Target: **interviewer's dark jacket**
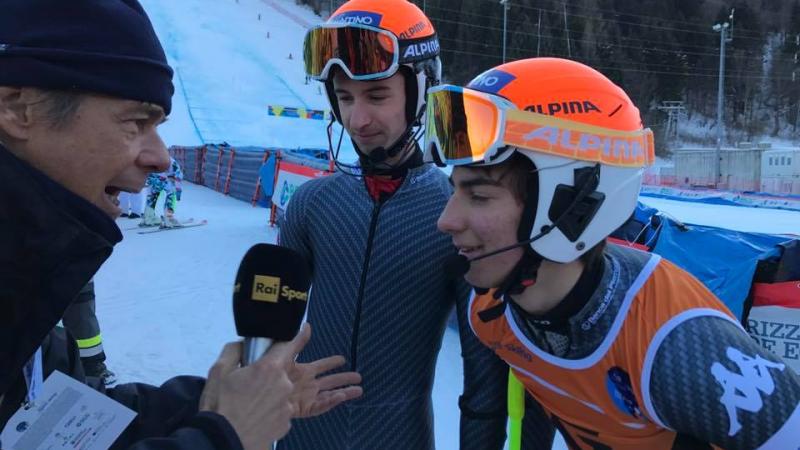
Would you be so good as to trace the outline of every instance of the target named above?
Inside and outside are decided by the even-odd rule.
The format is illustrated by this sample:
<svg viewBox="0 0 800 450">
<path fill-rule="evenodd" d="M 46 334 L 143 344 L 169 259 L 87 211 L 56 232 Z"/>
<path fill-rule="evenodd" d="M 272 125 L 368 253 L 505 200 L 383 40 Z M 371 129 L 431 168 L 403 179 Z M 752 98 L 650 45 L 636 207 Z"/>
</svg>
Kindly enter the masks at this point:
<svg viewBox="0 0 800 450">
<path fill-rule="evenodd" d="M 74 340 L 56 325 L 70 302 L 99 269 L 122 237 L 117 225 L 98 208 L 66 189 L 16 157 L 0 144 L 0 397 L 0 430 L 21 404 L 27 391 L 22 369 L 38 347 L 42 346 L 45 378 L 54 370 L 58 370 L 82 382 L 86 382 Z M 198 402 L 206 380 L 196 377 L 176 377 L 158 387 L 141 384 L 124 384 L 104 392 L 110 397 L 137 412 L 136 417 L 112 448 L 153 449 L 240 449 L 241 445 L 231 425 L 222 416 L 209 412 L 198 412 Z"/>
</svg>

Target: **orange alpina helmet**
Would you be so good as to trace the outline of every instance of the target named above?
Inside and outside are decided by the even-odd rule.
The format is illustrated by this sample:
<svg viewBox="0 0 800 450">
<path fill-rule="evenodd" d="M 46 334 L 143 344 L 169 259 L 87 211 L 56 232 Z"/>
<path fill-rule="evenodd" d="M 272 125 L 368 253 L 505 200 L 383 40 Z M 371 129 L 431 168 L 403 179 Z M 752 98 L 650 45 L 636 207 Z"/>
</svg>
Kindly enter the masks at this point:
<svg viewBox="0 0 800 450">
<path fill-rule="evenodd" d="M 591 125 L 622 131 L 635 131 L 643 129 L 639 111 L 625 92 L 600 72 L 584 64 L 566 59 L 545 57 L 514 61 L 498 66 L 478 75 L 466 87 L 484 92 L 501 96 L 516 104 L 519 109 Z"/>
<path fill-rule="evenodd" d="M 442 85 L 429 90 L 426 132 L 426 158 L 445 165 L 493 165 L 503 162 L 517 151 L 528 158 L 536 168 L 519 232 L 520 241 L 532 240 L 530 248 L 544 259 L 560 262 L 573 261 L 607 237 L 630 217 L 636 206 L 644 168 L 654 162 L 652 131 L 643 128 L 639 111 L 625 92 L 598 71 L 578 62 L 557 58 L 534 58 L 507 63 L 493 68 L 476 77 L 465 87 Z"/>
</svg>

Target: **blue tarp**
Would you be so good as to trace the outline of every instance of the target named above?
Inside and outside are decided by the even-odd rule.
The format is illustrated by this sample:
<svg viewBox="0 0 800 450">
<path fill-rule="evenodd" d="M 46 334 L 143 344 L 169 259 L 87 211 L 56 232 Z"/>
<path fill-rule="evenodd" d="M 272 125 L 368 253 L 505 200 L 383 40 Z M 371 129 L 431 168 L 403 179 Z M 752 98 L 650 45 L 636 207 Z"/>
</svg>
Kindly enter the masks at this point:
<svg viewBox="0 0 800 450">
<path fill-rule="evenodd" d="M 657 209 L 646 205 L 640 202 L 637 202 L 637 206 L 635 210 L 633 215 L 634 219 L 641 223 L 648 223 L 653 215 L 659 211 Z"/>
<path fill-rule="evenodd" d="M 689 202 L 719 205 L 778 209 L 800 211 L 800 196 L 783 194 L 779 195 L 747 191 L 743 192 L 685 189 L 675 187 L 657 186 L 646 186 L 642 187 L 640 195 L 650 197 Z"/>
<path fill-rule="evenodd" d="M 642 192 L 641 195 L 643 196 L 663 199 L 672 200 L 695 203 L 729 206 L 744 206 L 736 202 L 720 196 L 707 196 L 690 198 L 669 194 L 665 194 L 653 192 Z"/>
<path fill-rule="evenodd" d="M 261 182 L 261 192 L 262 194 L 258 201 L 258 205 L 265 207 L 271 206 L 271 198 L 273 194 L 276 163 L 277 160 L 275 152 L 272 152 L 265 163 L 260 167 L 259 174 Z"/>
<path fill-rule="evenodd" d="M 785 237 L 756 233 L 741 232 L 714 227 L 689 224 L 678 224 L 671 220 L 662 217 L 661 229 L 653 252 L 661 255 L 695 276 L 723 301 L 735 315 L 741 319 L 745 301 L 749 293 L 758 261 L 780 256 L 779 244 L 788 241 Z M 642 210 L 641 214 L 648 214 Z"/>
<path fill-rule="evenodd" d="M 311 158 L 317 160 L 321 160 L 327 162 L 329 161 L 328 155 L 329 153 L 328 149 L 314 148 L 299 148 L 295 149 L 290 149 L 285 151 L 295 156 Z"/>
</svg>

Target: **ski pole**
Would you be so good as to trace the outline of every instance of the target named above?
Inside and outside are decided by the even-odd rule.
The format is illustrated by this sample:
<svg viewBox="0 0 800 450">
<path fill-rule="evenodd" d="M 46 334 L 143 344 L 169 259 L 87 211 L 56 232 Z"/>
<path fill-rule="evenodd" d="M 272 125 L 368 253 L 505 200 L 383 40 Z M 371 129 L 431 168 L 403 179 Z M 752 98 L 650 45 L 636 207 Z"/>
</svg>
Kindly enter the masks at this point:
<svg viewBox="0 0 800 450">
<path fill-rule="evenodd" d="M 511 369 L 509 369 L 509 375 L 507 393 L 507 405 L 509 420 L 509 450 L 521 450 L 521 436 L 522 420 L 524 416 L 524 399 L 525 389 L 521 382 L 516 378 Z"/>
</svg>

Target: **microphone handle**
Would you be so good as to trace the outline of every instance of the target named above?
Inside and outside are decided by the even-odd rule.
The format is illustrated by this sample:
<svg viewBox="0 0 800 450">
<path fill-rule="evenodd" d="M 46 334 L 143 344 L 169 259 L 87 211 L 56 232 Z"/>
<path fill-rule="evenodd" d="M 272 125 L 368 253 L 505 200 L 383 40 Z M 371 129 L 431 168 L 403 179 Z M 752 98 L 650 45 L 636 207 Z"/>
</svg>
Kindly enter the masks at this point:
<svg viewBox="0 0 800 450">
<path fill-rule="evenodd" d="M 270 338 L 258 337 L 244 337 L 241 361 L 241 367 L 248 366 L 256 361 L 268 351 L 274 343 L 274 340 Z M 266 443 L 268 449 L 275 450 L 277 446 L 277 441 L 275 442 Z"/>
<path fill-rule="evenodd" d="M 258 337 L 246 337 L 244 338 L 241 362 L 242 367 L 248 366 L 257 360 L 267 352 L 274 343 L 274 340 L 270 338 Z"/>
</svg>

